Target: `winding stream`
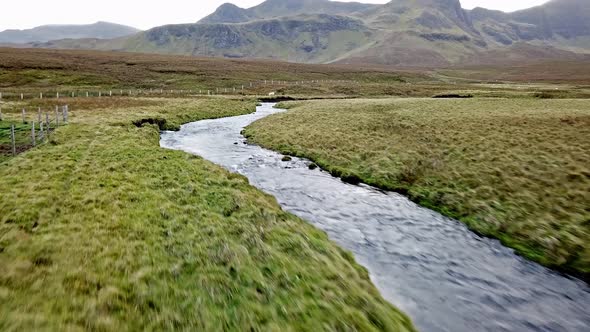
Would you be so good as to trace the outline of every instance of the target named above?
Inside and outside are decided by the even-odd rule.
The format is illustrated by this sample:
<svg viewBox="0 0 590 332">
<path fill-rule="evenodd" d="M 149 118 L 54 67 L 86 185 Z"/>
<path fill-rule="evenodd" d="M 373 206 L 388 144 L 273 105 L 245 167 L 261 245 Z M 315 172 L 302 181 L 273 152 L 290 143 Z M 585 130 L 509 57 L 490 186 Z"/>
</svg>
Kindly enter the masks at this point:
<svg viewBox="0 0 590 332">
<path fill-rule="evenodd" d="M 566 277 L 519 257 L 496 241 L 480 237 L 471 232 L 461 223 L 419 206 L 400 195 L 381 191 L 365 185 L 358 186 L 346 184 L 320 170 L 308 170 L 308 161 L 296 158 L 288 162 L 281 162 L 282 155 L 260 147 L 246 144 L 240 133 L 243 127 L 257 120 L 282 110 L 273 109 L 271 104 L 262 104 L 254 114 L 213 120 L 206 120 L 184 125 L 179 132 L 163 132 L 160 146 L 199 155 L 232 171 L 246 176 L 253 185 L 276 197 L 282 207 L 327 232 L 333 241 L 354 253 L 357 261 L 369 270 L 373 281 L 384 297 L 411 316 L 420 331 L 590 331 L 590 286 L 580 281 Z"/>
</svg>

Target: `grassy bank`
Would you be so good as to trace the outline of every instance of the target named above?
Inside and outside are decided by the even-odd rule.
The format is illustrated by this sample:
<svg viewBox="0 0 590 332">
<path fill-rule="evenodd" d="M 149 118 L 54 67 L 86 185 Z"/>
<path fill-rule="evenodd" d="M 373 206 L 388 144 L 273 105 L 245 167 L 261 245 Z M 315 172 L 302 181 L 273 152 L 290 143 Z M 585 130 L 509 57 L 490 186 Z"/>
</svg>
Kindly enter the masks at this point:
<svg viewBox="0 0 590 332">
<path fill-rule="evenodd" d="M 590 142 L 590 100 L 481 99 L 445 100 L 423 99 L 389 99 L 385 100 L 355 100 L 295 102 L 284 104 L 292 111 L 263 119 L 248 127 L 245 133 L 253 142 L 287 154 L 308 157 L 333 174 L 353 183 L 360 181 L 383 188 L 402 192 L 421 204 L 463 221 L 475 231 L 497 238 L 523 255 L 548 266 L 574 273 L 590 280 Z"/>
<path fill-rule="evenodd" d="M 274 199 L 251 187 L 245 178 L 230 173 L 198 157 L 159 148 L 159 128 L 175 128 L 182 122 L 247 113 L 253 110 L 254 102 L 219 99 L 193 100 L 172 99 L 168 100 L 116 98 L 107 105 L 81 103 L 71 108 L 70 125 L 57 129 L 49 142 L 0 164 L 0 331 L 44 330 L 366 330 L 413 331 L 409 319 L 382 299 L 370 281 L 367 272 L 355 263 L 351 255 L 330 242 L 325 234 L 290 214 L 283 212 Z"/>
</svg>

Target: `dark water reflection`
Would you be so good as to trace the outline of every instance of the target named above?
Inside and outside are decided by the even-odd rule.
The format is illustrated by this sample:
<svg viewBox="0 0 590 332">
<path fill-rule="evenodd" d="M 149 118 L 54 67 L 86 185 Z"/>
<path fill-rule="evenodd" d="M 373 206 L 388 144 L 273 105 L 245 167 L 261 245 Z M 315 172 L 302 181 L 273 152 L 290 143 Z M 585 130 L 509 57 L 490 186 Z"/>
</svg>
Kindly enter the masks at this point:
<svg viewBox="0 0 590 332">
<path fill-rule="evenodd" d="M 394 193 L 386 193 L 368 186 L 357 186 L 346 184 L 320 170 L 308 170 L 308 161 L 296 158 L 289 162 L 281 162 L 282 155 L 257 146 L 247 145 L 240 133 L 243 127 L 261 118 L 281 111 L 272 108 L 272 104 L 263 104 L 255 114 L 214 120 L 207 120 L 184 125 L 180 132 L 162 132 L 161 146 L 197 154 L 230 170 L 248 177 L 253 185 L 275 196 L 284 209 L 299 216 L 328 233 L 332 240 L 355 254 L 357 260 L 369 270 L 373 281 L 384 297 L 410 315 L 419 329 L 425 331 L 590 331 L 590 289 L 587 284 L 561 275 L 519 257 L 496 241 L 479 237 L 471 232 L 461 223 L 416 205 L 404 197 Z"/>
</svg>

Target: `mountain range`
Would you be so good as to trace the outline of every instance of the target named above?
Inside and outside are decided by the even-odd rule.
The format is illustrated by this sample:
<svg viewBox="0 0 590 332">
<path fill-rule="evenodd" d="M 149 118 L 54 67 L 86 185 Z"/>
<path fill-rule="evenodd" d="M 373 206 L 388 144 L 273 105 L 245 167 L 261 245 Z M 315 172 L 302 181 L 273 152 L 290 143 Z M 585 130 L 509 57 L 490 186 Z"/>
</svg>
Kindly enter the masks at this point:
<svg viewBox="0 0 590 332">
<path fill-rule="evenodd" d="M 268 0 L 257 6 L 246 9 L 230 4 L 221 5 L 215 12 L 196 23 L 161 26 L 131 35 L 107 40 L 95 38 L 59 40 L 29 44 L 34 47 L 92 49 L 237 58 L 264 58 L 309 63 L 364 63 L 386 65 L 431 67 L 457 64 L 489 62 L 517 59 L 524 61 L 546 58 L 566 58 L 586 57 L 590 50 L 590 0 L 551 0 L 543 5 L 511 13 L 478 8 L 471 10 L 463 9 L 459 0 L 397 0 L 381 5 L 321 0 Z"/>
<path fill-rule="evenodd" d="M 97 22 L 97 23 L 85 25 L 46 25 L 37 27 L 32 29 L 20 30 L 7 30 L 0 32 L 0 43 L 6 43 L 19 44 L 37 42 L 46 42 L 54 40 L 67 39 L 94 38 L 109 39 L 132 35 L 140 32 L 140 30 L 127 26 L 105 22 Z"/>
</svg>

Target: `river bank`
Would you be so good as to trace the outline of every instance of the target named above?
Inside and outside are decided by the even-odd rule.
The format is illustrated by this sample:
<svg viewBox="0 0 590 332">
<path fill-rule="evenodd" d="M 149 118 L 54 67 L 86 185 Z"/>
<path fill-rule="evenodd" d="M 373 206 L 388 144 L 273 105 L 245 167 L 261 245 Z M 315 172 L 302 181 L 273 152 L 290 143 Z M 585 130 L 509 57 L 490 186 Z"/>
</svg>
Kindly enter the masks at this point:
<svg viewBox="0 0 590 332">
<path fill-rule="evenodd" d="M 590 220 L 588 188 L 590 184 L 589 125 L 588 100 L 479 99 L 465 100 L 401 99 L 296 102 L 284 104 L 291 112 L 271 116 L 251 125 L 244 131 L 249 141 L 286 154 L 308 158 L 334 175 L 352 183 L 363 182 L 383 189 L 401 192 L 420 204 L 462 221 L 478 233 L 500 239 L 502 243 L 517 250 L 519 254 L 550 267 L 577 275 L 590 281 Z"/>
</svg>

